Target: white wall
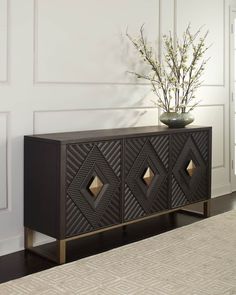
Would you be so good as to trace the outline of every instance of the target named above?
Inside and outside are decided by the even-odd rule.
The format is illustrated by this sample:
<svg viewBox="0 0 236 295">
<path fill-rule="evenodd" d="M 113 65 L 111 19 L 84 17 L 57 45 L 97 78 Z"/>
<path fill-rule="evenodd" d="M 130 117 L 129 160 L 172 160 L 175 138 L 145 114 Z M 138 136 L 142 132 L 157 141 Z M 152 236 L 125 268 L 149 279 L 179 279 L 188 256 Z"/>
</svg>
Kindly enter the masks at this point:
<svg viewBox="0 0 236 295">
<path fill-rule="evenodd" d="M 23 248 L 23 134 L 29 134 L 47 132 L 147 125 L 154 125 L 158 123 L 158 112 L 153 106 L 148 85 L 138 83 L 124 71 L 128 69 L 137 69 L 140 65 L 134 61 L 134 51 L 123 36 L 127 27 L 133 35 L 144 22 L 149 39 L 154 41 L 170 29 L 179 35 L 190 20 L 194 29 L 203 24 L 210 30 L 209 42 L 214 44 L 210 50 L 211 59 L 205 77 L 204 86 L 198 94 L 202 101 L 201 105 L 196 109 L 196 124 L 213 125 L 213 194 L 217 195 L 229 192 L 231 188 L 229 174 L 229 56 L 229 0 L 98 0 L 0 0 L 0 157 L 0 255 L 18 250 Z"/>
</svg>

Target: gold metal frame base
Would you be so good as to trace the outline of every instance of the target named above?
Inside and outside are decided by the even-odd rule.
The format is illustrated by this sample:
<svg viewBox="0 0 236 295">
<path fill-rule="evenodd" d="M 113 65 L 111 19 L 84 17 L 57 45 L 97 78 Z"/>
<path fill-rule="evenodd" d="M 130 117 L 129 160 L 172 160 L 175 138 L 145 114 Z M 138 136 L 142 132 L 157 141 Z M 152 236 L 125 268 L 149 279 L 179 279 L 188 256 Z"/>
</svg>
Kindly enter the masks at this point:
<svg viewBox="0 0 236 295">
<path fill-rule="evenodd" d="M 179 210 L 179 214 L 180 213 L 186 214 L 199 217 L 203 217 L 205 218 L 210 217 L 210 200 L 202 202 L 203 204 L 203 211 L 202 213 L 200 212 L 187 209 L 183 208 Z"/>
<path fill-rule="evenodd" d="M 34 247 L 33 242 L 34 235 L 35 231 L 29 228 L 25 227 L 25 249 L 29 251 L 37 254 L 59 264 L 64 264 L 66 261 L 66 242 L 78 239 L 84 237 L 100 233 L 117 228 L 123 227 L 124 231 L 126 230 L 126 226 L 130 224 L 135 223 L 162 215 L 175 212 L 192 215 L 200 217 L 205 217 L 205 218 L 210 216 L 210 200 L 202 201 L 194 204 L 203 204 L 203 213 L 198 212 L 185 209 L 186 206 L 169 210 L 167 210 L 148 216 L 139 219 L 126 222 L 108 227 L 104 228 L 91 232 L 72 237 L 60 240 L 56 240 L 56 244 L 57 250 L 54 256 L 39 247 Z"/>
<path fill-rule="evenodd" d="M 49 253 L 38 246 L 39 247 L 36 247 L 33 245 L 34 235 L 36 231 L 33 230 L 29 228 L 25 227 L 25 249 L 29 251 L 39 255 L 52 261 L 60 264 L 64 264 L 66 261 L 66 240 L 56 240 L 56 246 L 57 248 L 56 255 Z"/>
</svg>

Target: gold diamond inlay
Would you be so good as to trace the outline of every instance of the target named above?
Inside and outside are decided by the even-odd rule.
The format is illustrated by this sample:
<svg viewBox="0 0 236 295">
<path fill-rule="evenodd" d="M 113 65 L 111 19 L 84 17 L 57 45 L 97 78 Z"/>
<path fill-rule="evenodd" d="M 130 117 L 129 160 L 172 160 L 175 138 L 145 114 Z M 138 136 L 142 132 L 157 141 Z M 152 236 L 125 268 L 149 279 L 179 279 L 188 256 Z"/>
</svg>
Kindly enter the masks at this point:
<svg viewBox="0 0 236 295">
<path fill-rule="evenodd" d="M 150 185 L 154 177 L 154 173 L 150 167 L 148 167 L 144 173 L 143 178 L 143 179 L 147 186 L 151 186 Z"/>
<path fill-rule="evenodd" d="M 196 168 L 196 166 L 192 160 L 191 160 L 188 165 L 186 169 L 188 174 L 189 174 L 190 177 L 192 177 L 195 172 Z"/>
<path fill-rule="evenodd" d="M 102 189 L 104 184 L 103 183 L 99 178 L 100 177 L 96 176 L 91 180 L 91 184 L 89 185 L 89 189 L 94 198 L 98 197 L 98 196 Z"/>
</svg>

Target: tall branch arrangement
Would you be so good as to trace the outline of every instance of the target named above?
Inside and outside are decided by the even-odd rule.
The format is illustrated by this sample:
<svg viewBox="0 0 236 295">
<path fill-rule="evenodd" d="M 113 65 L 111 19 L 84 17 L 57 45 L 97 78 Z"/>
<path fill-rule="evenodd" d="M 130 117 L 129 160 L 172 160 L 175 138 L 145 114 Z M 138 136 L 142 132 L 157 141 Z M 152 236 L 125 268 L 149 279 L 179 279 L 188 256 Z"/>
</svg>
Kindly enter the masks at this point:
<svg viewBox="0 0 236 295">
<path fill-rule="evenodd" d="M 150 69 L 149 74 L 144 74 L 133 72 L 128 72 L 135 75 L 138 79 L 142 79 L 150 81 L 153 91 L 157 98 L 155 104 L 166 112 L 178 112 L 178 113 L 191 111 L 199 102 L 195 102 L 195 92 L 201 85 L 203 81 L 201 79 L 206 64 L 209 59 L 204 58 L 205 52 L 209 49 L 205 44 L 208 32 L 201 36 L 201 27 L 195 34 L 191 34 L 190 29 L 190 24 L 184 32 L 181 40 L 172 36 L 171 32 L 167 35 L 163 35 L 163 54 L 162 59 L 158 58 L 151 45 L 149 45 L 144 35 L 144 26 L 141 26 L 139 38 L 133 38 L 126 32 L 127 37 L 135 47 L 144 63 L 148 65 Z"/>
</svg>

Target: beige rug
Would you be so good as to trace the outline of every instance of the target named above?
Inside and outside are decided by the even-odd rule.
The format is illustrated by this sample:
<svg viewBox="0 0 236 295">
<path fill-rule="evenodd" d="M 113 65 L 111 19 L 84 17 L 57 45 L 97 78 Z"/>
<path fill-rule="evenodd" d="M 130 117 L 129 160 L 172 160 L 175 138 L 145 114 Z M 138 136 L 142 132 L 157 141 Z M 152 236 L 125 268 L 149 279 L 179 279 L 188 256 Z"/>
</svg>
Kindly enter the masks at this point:
<svg viewBox="0 0 236 295">
<path fill-rule="evenodd" d="M 120 294 L 129 295 L 134 294 L 173 295 L 231 295 L 236 294 L 236 211 L 231 211 L 154 237 L 71 263 L 57 267 L 0 285 L 0 295 L 31 294 L 29 295 L 44 294 L 77 294 L 81 295 L 86 294 L 111 295 Z"/>
</svg>

